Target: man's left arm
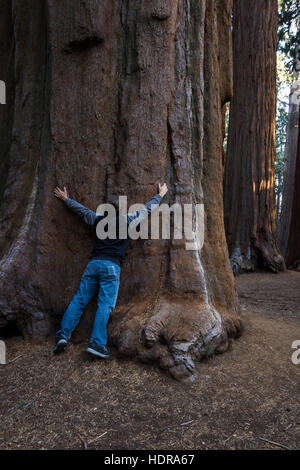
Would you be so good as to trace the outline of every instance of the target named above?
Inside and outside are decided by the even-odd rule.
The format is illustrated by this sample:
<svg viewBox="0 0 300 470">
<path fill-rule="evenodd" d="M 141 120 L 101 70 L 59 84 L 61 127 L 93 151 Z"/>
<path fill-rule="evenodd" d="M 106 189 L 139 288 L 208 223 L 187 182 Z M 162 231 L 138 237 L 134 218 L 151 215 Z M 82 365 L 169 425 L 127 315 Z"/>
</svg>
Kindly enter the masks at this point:
<svg viewBox="0 0 300 470">
<path fill-rule="evenodd" d="M 131 213 L 127 214 L 127 223 L 129 224 L 136 219 L 136 223 L 140 223 L 141 221 L 145 219 L 158 207 L 167 191 L 168 191 L 167 185 L 165 183 L 162 185 L 158 184 L 159 188 L 159 192 L 150 200 L 139 210 L 133 213 Z"/>
</svg>

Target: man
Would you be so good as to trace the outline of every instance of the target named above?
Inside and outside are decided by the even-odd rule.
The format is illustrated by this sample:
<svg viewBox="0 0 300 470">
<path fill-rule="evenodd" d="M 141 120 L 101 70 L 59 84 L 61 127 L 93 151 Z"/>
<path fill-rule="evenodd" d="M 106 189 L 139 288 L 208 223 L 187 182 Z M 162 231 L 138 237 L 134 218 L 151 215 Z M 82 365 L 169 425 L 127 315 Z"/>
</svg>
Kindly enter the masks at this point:
<svg viewBox="0 0 300 470">
<path fill-rule="evenodd" d="M 148 216 L 157 207 L 168 190 L 166 183 L 158 185 L 159 193 L 145 204 L 144 208 L 131 214 L 119 215 L 117 207 L 115 220 L 116 226 L 116 237 L 106 238 L 97 236 L 97 225 L 104 217 L 93 212 L 77 202 L 69 198 L 65 186 L 63 191 L 57 187 L 53 190 L 56 197 L 64 201 L 66 205 L 83 219 L 85 223 L 92 226 L 95 235 L 94 244 L 90 260 L 82 276 L 79 289 L 67 309 L 61 321 L 61 328 L 56 334 L 56 340 L 53 352 L 57 354 L 65 351 L 68 341 L 77 325 L 84 310 L 99 287 L 98 300 L 98 305 L 95 317 L 92 334 L 89 345 L 86 351 L 98 357 L 105 358 L 109 357 L 110 353 L 109 349 L 106 345 L 107 339 L 107 323 L 111 312 L 116 304 L 119 286 L 120 272 L 121 265 L 125 258 L 126 250 L 130 241 L 128 226 L 134 221 L 138 224 Z M 126 234 L 124 239 L 119 233 L 119 228 L 125 216 Z M 115 196 L 111 199 L 112 205 L 117 206 L 117 200 Z"/>
</svg>

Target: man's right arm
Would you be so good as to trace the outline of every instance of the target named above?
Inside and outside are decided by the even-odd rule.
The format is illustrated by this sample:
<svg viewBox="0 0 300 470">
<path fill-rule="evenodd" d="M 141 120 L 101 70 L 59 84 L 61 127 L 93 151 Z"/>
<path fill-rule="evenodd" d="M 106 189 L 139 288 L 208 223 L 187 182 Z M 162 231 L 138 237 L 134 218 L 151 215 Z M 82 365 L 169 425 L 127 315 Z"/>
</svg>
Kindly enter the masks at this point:
<svg viewBox="0 0 300 470">
<path fill-rule="evenodd" d="M 92 211 L 76 201 L 71 199 L 72 198 L 66 198 L 64 201 L 67 206 L 74 212 L 82 218 L 85 223 L 89 225 L 93 225 L 95 222 L 97 217 L 96 213 Z"/>
<path fill-rule="evenodd" d="M 54 190 L 54 194 L 57 198 L 62 200 L 69 208 L 83 219 L 83 221 L 89 225 L 93 225 L 96 220 L 97 216 L 96 213 L 88 209 L 84 206 L 76 201 L 68 197 L 68 193 L 65 186 L 63 191 L 59 188 L 57 186 Z"/>
</svg>

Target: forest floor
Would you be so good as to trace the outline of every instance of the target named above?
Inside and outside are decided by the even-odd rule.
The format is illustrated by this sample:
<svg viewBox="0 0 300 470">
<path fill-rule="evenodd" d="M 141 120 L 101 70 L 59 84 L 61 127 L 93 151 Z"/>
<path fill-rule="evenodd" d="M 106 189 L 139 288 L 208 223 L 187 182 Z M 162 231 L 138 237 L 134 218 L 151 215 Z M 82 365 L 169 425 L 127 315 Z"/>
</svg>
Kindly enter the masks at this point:
<svg viewBox="0 0 300 470">
<path fill-rule="evenodd" d="M 53 356 L 51 352 L 52 344 L 31 345 L 20 337 L 6 339 L 7 361 L 16 360 L 0 366 L 1 382 L 1 420 L 0 449 L 137 449 L 152 450 L 169 449 L 281 449 L 263 438 L 293 449 L 300 449 L 300 366 L 292 363 L 292 343 L 300 338 L 300 272 L 288 271 L 280 274 L 244 274 L 236 280 L 245 327 L 244 334 L 227 353 L 209 358 L 197 365 L 200 377 L 190 386 L 180 384 L 155 367 L 120 359 L 114 350 L 107 361 L 93 359 L 84 352 L 85 344 L 70 345 L 65 355 Z"/>
</svg>

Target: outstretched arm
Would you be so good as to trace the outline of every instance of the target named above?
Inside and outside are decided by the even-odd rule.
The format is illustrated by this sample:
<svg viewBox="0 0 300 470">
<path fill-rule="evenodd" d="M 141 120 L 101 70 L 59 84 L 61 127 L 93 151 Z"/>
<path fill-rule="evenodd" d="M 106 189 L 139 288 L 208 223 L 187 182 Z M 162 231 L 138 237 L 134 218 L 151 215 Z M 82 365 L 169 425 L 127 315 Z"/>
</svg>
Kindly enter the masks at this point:
<svg viewBox="0 0 300 470">
<path fill-rule="evenodd" d="M 83 219 L 85 223 L 89 225 L 93 225 L 95 221 L 97 216 L 96 213 L 88 209 L 87 208 L 76 201 L 69 198 L 67 191 L 65 186 L 63 191 L 59 188 L 57 186 L 54 190 L 54 195 L 59 199 L 63 200 L 66 205 L 73 211 Z"/>
<path fill-rule="evenodd" d="M 138 223 L 139 223 L 150 215 L 159 205 L 163 197 L 164 197 L 168 190 L 166 183 L 162 184 L 158 184 L 158 193 L 150 200 L 145 204 L 143 208 L 133 213 L 131 213 L 127 214 L 127 223 L 130 224 L 134 219 Z"/>
</svg>

